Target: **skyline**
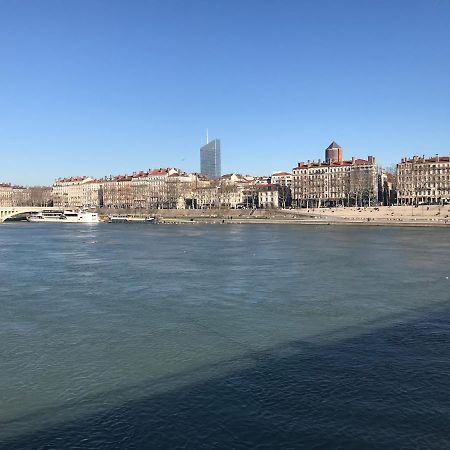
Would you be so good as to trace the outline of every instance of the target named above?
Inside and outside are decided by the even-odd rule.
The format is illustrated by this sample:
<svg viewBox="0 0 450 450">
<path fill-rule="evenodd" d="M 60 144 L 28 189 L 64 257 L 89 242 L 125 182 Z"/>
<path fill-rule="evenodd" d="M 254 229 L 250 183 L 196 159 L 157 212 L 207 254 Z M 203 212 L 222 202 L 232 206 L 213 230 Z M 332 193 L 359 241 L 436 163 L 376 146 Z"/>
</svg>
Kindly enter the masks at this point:
<svg viewBox="0 0 450 450">
<path fill-rule="evenodd" d="M 373 154 L 381 166 L 396 164 L 403 156 L 448 154 L 445 144 L 450 114 L 449 55 L 450 4 L 439 1 L 388 2 L 322 1 L 311 4 L 287 0 L 281 8 L 274 1 L 210 2 L 199 1 L 133 2 L 132 7 L 119 1 L 45 2 L 45 6 L 30 2 L 2 1 L 0 19 L 0 56 L 6 65 L 0 73 L 1 104 L 0 113 L 0 180 L 17 184 L 51 184 L 58 176 L 128 173 L 149 167 L 179 167 L 190 172 L 199 172 L 198 155 L 206 127 L 223 142 L 222 172 L 269 174 L 277 170 L 291 170 L 299 161 L 322 158 L 323 150 L 333 139 L 342 145 L 346 155 L 365 156 Z"/>
<path fill-rule="evenodd" d="M 55 181 L 67 178 L 86 177 L 91 177 L 98 180 L 106 179 L 112 176 L 131 176 L 143 170 L 174 169 L 180 170 L 185 173 L 202 174 L 200 161 L 199 166 L 196 170 L 187 170 L 183 167 L 168 164 L 156 165 L 152 165 L 145 167 L 135 168 L 129 172 L 119 171 L 115 173 L 107 174 L 92 174 L 91 172 L 74 174 L 70 173 L 62 175 L 57 175 L 48 183 L 35 184 L 29 183 L 17 183 L 13 180 L 5 179 L 0 179 L 0 185 L 27 186 L 31 187 L 48 186 L 52 185 Z M 345 149 L 333 140 L 330 145 L 322 150 L 322 156 L 314 159 L 306 157 L 296 162 L 293 166 L 286 169 L 284 168 L 272 169 L 266 173 L 257 173 L 253 171 L 246 172 L 242 171 L 224 172 L 221 176 L 236 174 L 246 176 L 270 176 L 277 173 L 284 172 L 292 172 L 300 163 L 305 164 L 306 162 L 317 163 L 325 163 L 326 158 L 323 160 L 323 152 L 327 152 L 331 148 L 339 148 L 341 152 L 341 157 L 345 159 L 360 158 L 364 158 L 368 155 L 356 154 L 358 155 L 349 155 L 345 153 Z M 432 159 L 436 156 L 443 157 L 448 157 L 447 153 L 424 154 L 420 155 L 419 153 L 402 156 L 399 161 L 394 161 L 389 164 L 380 164 L 377 162 L 377 167 L 391 171 L 395 171 L 395 167 L 404 160 L 414 157 Z M 209 144 L 213 143 L 217 141 L 220 143 L 221 139 L 216 138 L 209 140 Z M 377 154 L 373 154 L 368 157 L 373 157 L 377 160 Z M 200 151 L 207 146 L 207 144 L 200 147 Z"/>
</svg>

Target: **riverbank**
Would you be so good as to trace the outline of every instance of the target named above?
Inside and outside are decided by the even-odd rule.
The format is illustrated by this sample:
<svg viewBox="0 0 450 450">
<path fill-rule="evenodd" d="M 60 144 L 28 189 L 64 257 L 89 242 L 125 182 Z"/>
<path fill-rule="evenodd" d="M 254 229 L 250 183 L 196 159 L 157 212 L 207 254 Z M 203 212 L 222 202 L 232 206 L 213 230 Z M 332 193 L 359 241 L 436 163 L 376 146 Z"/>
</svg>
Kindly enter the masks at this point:
<svg viewBox="0 0 450 450">
<path fill-rule="evenodd" d="M 145 214 L 156 217 L 159 223 L 166 224 L 285 224 L 312 225 L 349 225 L 382 226 L 446 227 L 450 225 L 450 206 L 424 206 L 419 207 L 403 206 L 360 208 L 338 208 L 275 210 L 264 209 L 258 210 L 213 209 L 209 210 L 157 210 L 149 211 Z"/>
</svg>

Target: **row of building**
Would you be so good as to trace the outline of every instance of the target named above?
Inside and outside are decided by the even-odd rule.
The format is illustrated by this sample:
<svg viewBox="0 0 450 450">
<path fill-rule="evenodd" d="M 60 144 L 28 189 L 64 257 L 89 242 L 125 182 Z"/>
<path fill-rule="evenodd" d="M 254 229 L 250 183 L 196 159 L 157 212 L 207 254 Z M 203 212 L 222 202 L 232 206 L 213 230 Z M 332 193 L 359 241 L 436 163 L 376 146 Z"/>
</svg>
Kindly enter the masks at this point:
<svg viewBox="0 0 450 450">
<path fill-rule="evenodd" d="M 78 177 L 64 178 L 56 180 L 53 186 L 53 206 L 68 207 L 89 207 L 96 208 L 101 207 L 113 209 L 160 209 L 215 208 L 221 207 L 234 208 L 269 208 L 278 207 L 278 186 L 273 186 L 270 182 L 270 178 L 246 176 L 235 174 L 225 175 L 217 179 L 211 179 L 201 174 L 195 173 L 187 173 L 175 168 L 158 168 L 126 175 L 111 176 L 101 179 L 96 179 L 89 177 Z"/>
<path fill-rule="evenodd" d="M 157 168 L 126 175 L 111 176 L 100 179 L 85 176 L 57 179 L 51 188 L 27 188 L 4 184 L 0 184 L 0 206 L 43 206 L 52 204 L 64 208 L 72 207 L 122 209 L 142 209 L 229 208 L 273 208 L 282 207 L 311 208 L 333 206 L 369 206 L 379 204 L 396 204 L 403 205 L 443 203 L 450 202 L 450 157 L 446 156 L 403 158 L 397 166 L 394 174 L 379 169 L 374 157 L 344 159 L 343 148 L 333 141 L 326 149 L 324 160 L 300 162 L 291 171 L 275 172 L 269 177 L 244 176 L 239 174 L 220 175 L 220 140 L 213 140 L 201 149 L 201 166 L 203 173 L 188 173 L 175 168 Z"/>
<path fill-rule="evenodd" d="M 52 195 L 53 187 L 28 187 L 13 185 L 10 183 L 0 183 L 0 207 L 5 206 L 50 206 L 53 202 Z"/>
<path fill-rule="evenodd" d="M 402 158 L 394 171 L 390 173 L 378 167 L 374 156 L 368 156 L 366 160 L 353 157 L 348 160 L 344 160 L 343 149 L 333 141 L 326 150 L 324 160 L 301 162 L 290 172 L 272 174 L 272 183 L 289 186 L 292 206 L 298 207 L 345 206 L 397 205 L 439 204 L 450 203 L 450 157 L 437 155 L 433 157 L 417 156 L 410 158 Z"/>
</svg>

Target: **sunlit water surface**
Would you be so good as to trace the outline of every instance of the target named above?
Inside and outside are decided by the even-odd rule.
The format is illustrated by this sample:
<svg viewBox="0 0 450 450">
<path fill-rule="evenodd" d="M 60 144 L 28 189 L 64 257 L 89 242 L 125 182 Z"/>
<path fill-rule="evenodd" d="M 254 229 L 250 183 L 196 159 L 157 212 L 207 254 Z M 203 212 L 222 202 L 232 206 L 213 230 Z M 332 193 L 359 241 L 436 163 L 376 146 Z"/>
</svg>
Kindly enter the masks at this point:
<svg viewBox="0 0 450 450">
<path fill-rule="evenodd" d="M 124 224 L 68 225 L 13 223 L 0 225 L 0 447 L 7 449 L 48 448 L 385 448 L 450 448 L 450 229 L 258 225 L 130 225 Z"/>
</svg>

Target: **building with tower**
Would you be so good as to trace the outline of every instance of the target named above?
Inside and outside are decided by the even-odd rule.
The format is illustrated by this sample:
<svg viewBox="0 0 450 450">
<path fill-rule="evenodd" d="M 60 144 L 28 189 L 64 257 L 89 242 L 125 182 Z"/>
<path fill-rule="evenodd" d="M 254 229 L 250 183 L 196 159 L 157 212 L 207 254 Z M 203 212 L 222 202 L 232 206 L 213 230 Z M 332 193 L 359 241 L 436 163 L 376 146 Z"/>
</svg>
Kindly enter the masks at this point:
<svg viewBox="0 0 450 450">
<path fill-rule="evenodd" d="M 341 146 L 339 145 L 334 141 L 326 148 L 325 153 L 325 158 L 326 162 L 334 162 L 341 163 L 343 160 L 343 150 Z"/>
<path fill-rule="evenodd" d="M 325 161 L 315 161 L 299 162 L 292 172 L 292 202 L 294 206 L 311 208 L 326 206 L 361 206 L 374 204 L 378 198 L 378 189 L 377 166 L 374 157 L 369 155 L 367 159 L 358 159 L 354 157 L 350 160 L 343 160 L 343 149 L 333 141 L 325 151 Z"/>
</svg>

